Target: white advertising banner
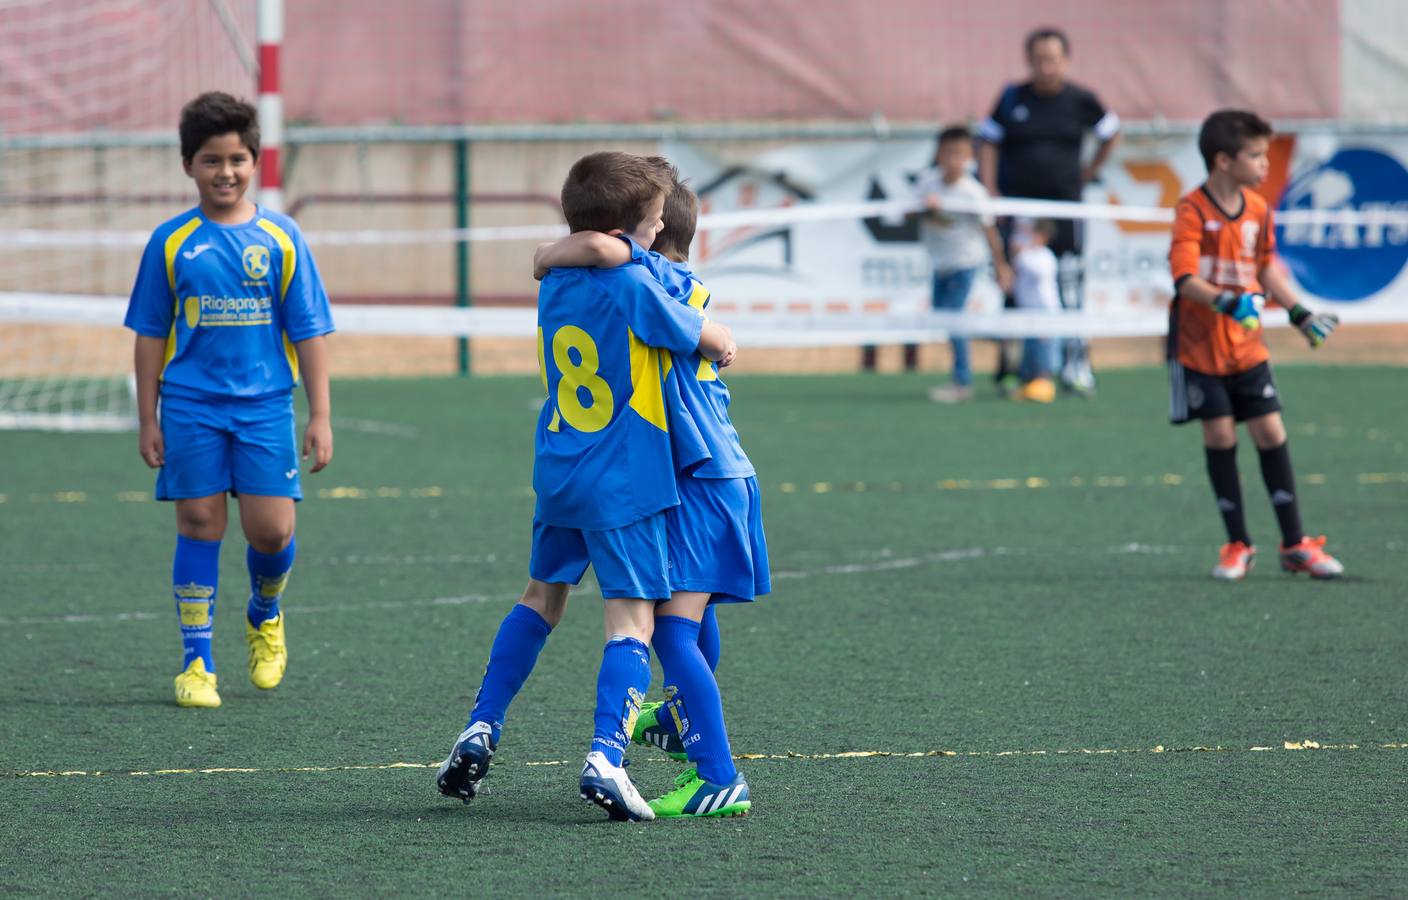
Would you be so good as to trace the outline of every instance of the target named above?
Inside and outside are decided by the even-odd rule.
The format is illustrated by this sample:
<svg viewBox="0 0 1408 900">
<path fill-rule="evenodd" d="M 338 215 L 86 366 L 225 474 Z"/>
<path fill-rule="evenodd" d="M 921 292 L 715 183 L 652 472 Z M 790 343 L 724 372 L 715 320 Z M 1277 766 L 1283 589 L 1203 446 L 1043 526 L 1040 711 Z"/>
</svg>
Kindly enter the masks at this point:
<svg viewBox="0 0 1408 900">
<path fill-rule="evenodd" d="M 1335 307 L 1349 321 L 1404 321 L 1408 313 L 1408 133 L 1280 135 L 1273 145 L 1271 174 L 1264 190 L 1276 199 L 1278 211 L 1332 211 L 1328 222 L 1277 224 L 1280 255 L 1305 297 Z M 931 280 L 928 256 L 918 242 L 916 224 L 901 216 L 712 229 L 698 234 L 692 260 L 723 309 L 766 314 L 910 314 L 927 308 Z M 791 145 L 740 162 L 720 160 L 704 145 L 673 141 L 662 148 L 699 194 L 703 213 L 757 212 L 806 204 L 827 205 L 914 198 L 914 177 L 930 163 L 933 144 L 922 139 Z M 1087 312 L 1157 323 L 1172 290 L 1167 265 L 1169 231 L 1166 223 L 1099 219 L 1085 221 L 1085 300 Z M 1193 139 L 1181 137 L 1127 139 L 1108 162 L 1101 182 L 1087 187 L 1087 203 L 1165 209 L 1204 180 L 1206 171 Z M 995 312 L 1001 303 L 990 278 L 976 286 L 970 312 Z M 1332 221 L 1348 213 L 1353 222 Z"/>
</svg>

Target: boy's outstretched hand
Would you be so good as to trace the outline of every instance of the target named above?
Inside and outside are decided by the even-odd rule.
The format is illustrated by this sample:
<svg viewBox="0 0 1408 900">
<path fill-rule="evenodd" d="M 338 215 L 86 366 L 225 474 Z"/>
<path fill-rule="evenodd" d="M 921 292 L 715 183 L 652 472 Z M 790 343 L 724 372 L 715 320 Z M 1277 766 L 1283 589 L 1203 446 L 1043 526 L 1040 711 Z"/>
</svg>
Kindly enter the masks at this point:
<svg viewBox="0 0 1408 900">
<path fill-rule="evenodd" d="M 1213 305 L 1216 310 L 1234 319 L 1248 331 L 1256 330 L 1261 327 L 1260 315 L 1265 306 L 1266 298 L 1262 293 L 1240 292 L 1225 290 L 1218 295 Z"/>
<path fill-rule="evenodd" d="M 1292 324 L 1301 332 L 1312 348 L 1317 348 L 1324 343 L 1339 324 L 1339 317 L 1333 313 L 1314 313 L 1298 303 L 1289 313 Z"/>
<path fill-rule="evenodd" d="M 305 461 L 312 457 L 313 462 L 309 472 L 316 473 L 325 468 L 333 457 L 333 437 L 329 419 L 324 416 L 314 416 L 309 419 L 305 432 L 302 447 L 302 457 Z"/>
</svg>

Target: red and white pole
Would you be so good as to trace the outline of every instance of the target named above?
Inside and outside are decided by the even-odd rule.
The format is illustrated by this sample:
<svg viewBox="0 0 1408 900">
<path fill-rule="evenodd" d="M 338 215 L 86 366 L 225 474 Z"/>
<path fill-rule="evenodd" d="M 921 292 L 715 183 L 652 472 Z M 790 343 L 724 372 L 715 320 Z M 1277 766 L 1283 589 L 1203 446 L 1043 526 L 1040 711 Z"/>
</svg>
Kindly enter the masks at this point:
<svg viewBox="0 0 1408 900">
<path fill-rule="evenodd" d="M 283 197 L 282 146 L 283 142 L 283 105 L 280 82 L 280 54 L 284 31 L 284 0 L 259 0 L 257 9 L 258 81 L 258 95 L 257 106 L 261 129 L 260 178 L 258 198 L 260 204 L 273 211 L 283 211 Z"/>
</svg>

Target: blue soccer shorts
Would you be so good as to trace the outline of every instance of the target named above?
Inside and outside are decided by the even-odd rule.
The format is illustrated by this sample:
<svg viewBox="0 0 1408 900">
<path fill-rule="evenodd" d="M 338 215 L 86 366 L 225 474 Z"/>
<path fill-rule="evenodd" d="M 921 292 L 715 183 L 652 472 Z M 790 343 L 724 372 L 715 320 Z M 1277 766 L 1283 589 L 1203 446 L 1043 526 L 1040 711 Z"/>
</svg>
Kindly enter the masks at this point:
<svg viewBox="0 0 1408 900">
<path fill-rule="evenodd" d="M 160 406 L 160 422 L 164 443 L 164 464 L 157 474 L 155 493 L 158 500 L 175 500 L 209 496 L 230 491 L 240 494 L 286 497 L 302 500 L 292 391 L 258 398 L 230 398 L 163 389 Z"/>
<path fill-rule="evenodd" d="M 547 583 L 579 584 L 589 564 L 593 569 L 604 598 L 636 598 L 664 601 L 670 597 L 668 545 L 664 513 L 658 513 L 621 528 L 603 531 L 589 531 L 548 525 L 534 519 L 529 577 Z"/>
<path fill-rule="evenodd" d="M 671 564 L 670 585 L 672 590 L 712 593 L 711 602 L 748 602 L 770 592 L 770 571 L 762 518 L 760 491 L 755 477 L 720 479 L 684 477 L 679 480 L 680 505 L 665 512 Z"/>
</svg>

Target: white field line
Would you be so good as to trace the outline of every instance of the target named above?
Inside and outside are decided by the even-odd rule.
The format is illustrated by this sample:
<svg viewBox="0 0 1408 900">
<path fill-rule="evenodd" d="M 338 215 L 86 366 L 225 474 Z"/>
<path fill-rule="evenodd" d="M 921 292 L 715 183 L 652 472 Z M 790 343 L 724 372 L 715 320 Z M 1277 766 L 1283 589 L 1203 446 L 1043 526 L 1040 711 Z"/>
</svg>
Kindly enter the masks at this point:
<svg viewBox="0 0 1408 900">
<path fill-rule="evenodd" d="M 790 580 L 837 577 L 907 569 L 949 563 L 960 563 L 989 558 L 1033 555 L 1030 550 L 998 546 L 990 548 L 976 547 L 950 549 L 927 554 L 892 558 L 887 548 L 874 554 L 883 557 L 877 561 L 827 565 L 815 569 L 776 570 L 771 574 L 774 580 Z M 429 598 L 392 599 L 330 604 L 289 604 L 296 615 L 374 610 L 397 610 L 502 603 L 506 608 L 517 599 L 512 593 L 455 595 Z M 142 610 L 116 613 L 73 613 L 56 616 L 0 617 L 0 627 L 169 620 L 171 611 Z M 361 564 L 425 565 L 427 560 L 471 562 L 477 560 L 492 562 L 495 556 L 482 557 L 353 556 L 324 560 L 327 565 Z M 1182 547 L 1159 547 L 1132 543 L 1096 551 L 1099 555 L 1170 554 L 1183 552 Z M 590 581 L 573 590 L 574 596 L 599 597 Z"/>
</svg>

